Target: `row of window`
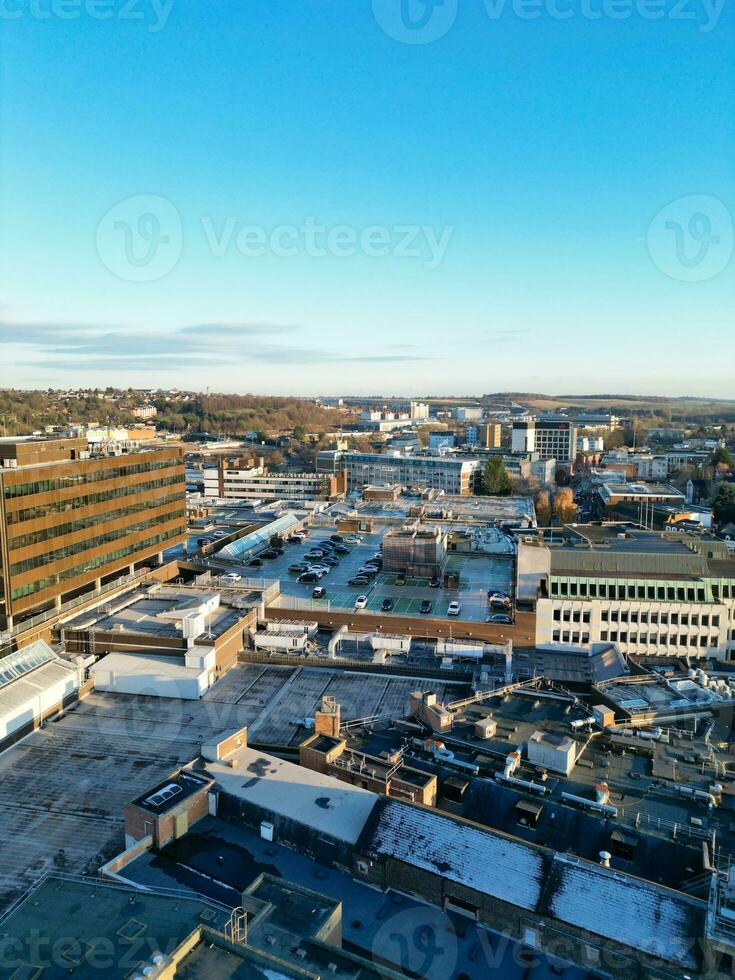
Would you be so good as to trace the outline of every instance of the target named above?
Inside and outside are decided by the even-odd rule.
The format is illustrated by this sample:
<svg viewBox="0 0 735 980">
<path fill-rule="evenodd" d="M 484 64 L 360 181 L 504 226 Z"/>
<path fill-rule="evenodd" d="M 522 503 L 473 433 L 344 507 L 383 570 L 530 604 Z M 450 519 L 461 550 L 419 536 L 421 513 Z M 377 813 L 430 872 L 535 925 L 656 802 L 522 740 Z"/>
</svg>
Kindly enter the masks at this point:
<svg viewBox="0 0 735 980">
<path fill-rule="evenodd" d="M 165 521 L 185 518 L 185 512 L 182 506 L 168 514 L 151 518 L 110 531 L 102 535 L 64 546 L 14 563 L 10 565 L 11 576 L 19 575 L 31 570 L 43 567 L 53 562 L 60 561 L 77 554 L 97 548 L 102 545 L 150 528 Z"/>
<path fill-rule="evenodd" d="M 102 469 L 84 471 L 78 465 L 67 475 L 60 476 L 53 479 L 35 481 L 28 483 L 13 483 L 5 485 L 5 498 L 9 499 L 37 494 L 100 482 L 110 479 L 116 479 L 165 468 L 176 465 L 177 460 L 168 459 L 151 459 L 140 463 L 111 466 Z"/>
<path fill-rule="evenodd" d="M 555 608 L 553 616 L 554 621 L 558 621 L 579 623 L 582 622 L 588 624 L 590 623 L 591 614 L 589 608 L 583 611 L 577 610 L 572 611 L 568 609 Z"/>
<path fill-rule="evenodd" d="M 601 642 L 619 642 L 623 644 L 666 647 L 673 646 L 712 648 L 717 648 L 719 641 L 718 636 L 677 634 L 642 634 L 613 631 L 601 631 L 600 638 Z M 590 633 L 584 632 L 562 630 L 554 630 L 552 636 L 553 642 L 558 642 L 588 645 L 590 640 Z"/>
<path fill-rule="evenodd" d="M 49 502 L 41 506 L 26 508 L 6 514 L 6 518 L 9 526 L 41 518 L 58 513 L 64 513 L 111 500 L 129 496 L 164 487 L 178 485 L 183 486 L 183 476 L 179 473 L 174 475 L 140 483 L 125 485 L 117 488 L 83 494 L 67 500 Z"/>
<path fill-rule="evenodd" d="M 163 543 L 180 533 L 180 528 L 173 528 L 167 531 L 113 552 L 89 560 L 83 564 L 63 571 L 56 574 L 12 590 L 12 598 L 16 600 L 59 584 L 63 581 L 67 581 L 92 570 Z"/>
<path fill-rule="evenodd" d="M 557 580 L 552 578 L 549 585 L 549 592 L 552 597 L 566 597 L 597 598 L 662 601 L 701 602 L 707 601 L 707 591 L 703 583 L 674 584 L 670 583 L 635 584 L 604 581 L 593 582 Z"/>
<path fill-rule="evenodd" d="M 56 537 L 64 536 L 93 527 L 99 524 L 116 520 L 132 514 L 173 503 L 178 500 L 184 503 L 183 492 L 176 492 L 162 497 L 129 504 L 124 507 L 46 528 L 14 538 L 9 542 L 11 550 L 17 550 L 44 541 L 48 541 Z"/>
<path fill-rule="evenodd" d="M 619 632 L 614 630 L 609 632 L 609 637 L 607 631 L 602 631 L 600 635 L 601 641 L 606 642 L 608 638 L 612 642 L 659 646 L 708 647 L 716 648 L 719 644 L 719 638 L 717 634 L 710 635 L 704 634 L 640 634 L 633 633 L 629 634 L 625 631 Z"/>
<path fill-rule="evenodd" d="M 720 621 L 720 614 L 695 614 L 672 612 L 657 612 L 617 610 L 602 610 L 601 617 L 603 622 L 626 622 L 648 624 L 675 625 L 699 627 L 719 627 Z"/>
</svg>

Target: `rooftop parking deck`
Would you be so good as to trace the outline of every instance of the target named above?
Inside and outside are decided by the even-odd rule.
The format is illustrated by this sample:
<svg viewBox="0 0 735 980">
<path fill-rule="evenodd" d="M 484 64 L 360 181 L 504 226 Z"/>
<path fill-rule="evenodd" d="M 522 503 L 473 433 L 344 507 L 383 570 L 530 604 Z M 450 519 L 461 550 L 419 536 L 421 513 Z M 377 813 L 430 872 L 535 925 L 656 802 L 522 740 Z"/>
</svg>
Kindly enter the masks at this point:
<svg viewBox="0 0 735 980">
<path fill-rule="evenodd" d="M 231 569 L 245 576 L 253 574 L 281 581 L 281 596 L 274 604 L 286 608 L 353 611 L 359 595 L 367 596 L 367 610 L 386 616 L 425 616 L 429 618 L 445 618 L 450 603 L 457 601 L 462 605 L 458 616 L 452 618 L 462 621 L 484 623 L 488 613 L 487 591 L 491 589 L 513 594 L 514 567 L 512 557 L 506 553 L 497 555 L 450 553 L 445 571 L 459 575 L 459 587 L 455 589 L 431 588 L 428 579 L 408 579 L 404 585 L 397 585 L 398 574 L 379 573 L 368 585 L 352 586 L 348 584 L 370 558 L 377 554 L 383 539 L 383 532 L 361 534 L 362 543 L 349 546 L 349 555 L 336 555 L 340 563 L 317 583 L 298 583 L 298 574 L 289 572 L 289 566 L 302 562 L 311 562 L 304 555 L 335 533 L 334 528 L 314 529 L 304 544 L 285 544 L 283 556 L 272 560 L 264 560 L 262 567 L 255 569 L 246 565 Z M 312 599 L 312 593 L 316 584 L 327 590 L 324 599 Z M 383 602 L 388 599 L 392 601 L 392 610 L 382 610 Z M 431 605 L 429 611 L 423 614 L 420 609 L 425 601 Z"/>
</svg>

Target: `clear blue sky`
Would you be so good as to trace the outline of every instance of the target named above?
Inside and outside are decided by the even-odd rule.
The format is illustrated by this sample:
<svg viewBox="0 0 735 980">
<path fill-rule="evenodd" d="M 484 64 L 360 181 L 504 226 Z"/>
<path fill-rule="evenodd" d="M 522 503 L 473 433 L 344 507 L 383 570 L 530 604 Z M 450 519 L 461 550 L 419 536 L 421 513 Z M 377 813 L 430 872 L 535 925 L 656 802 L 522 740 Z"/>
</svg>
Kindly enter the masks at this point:
<svg viewBox="0 0 735 980">
<path fill-rule="evenodd" d="M 0 384 L 32 387 L 115 384 L 294 394 L 378 392 L 477 394 L 497 390 L 695 394 L 732 397 L 735 260 L 731 257 L 734 191 L 735 15 L 692 0 L 537 0 L 495 0 L 444 0 L 444 8 L 426 9 L 422 0 L 405 0 L 407 13 L 442 35 L 433 40 L 401 19 L 401 0 L 173 0 L 136 0 L 32 0 L 0 0 L 2 87 L 0 166 L 3 229 L 0 241 Z M 309 234 L 307 221 L 325 229 Z"/>
</svg>

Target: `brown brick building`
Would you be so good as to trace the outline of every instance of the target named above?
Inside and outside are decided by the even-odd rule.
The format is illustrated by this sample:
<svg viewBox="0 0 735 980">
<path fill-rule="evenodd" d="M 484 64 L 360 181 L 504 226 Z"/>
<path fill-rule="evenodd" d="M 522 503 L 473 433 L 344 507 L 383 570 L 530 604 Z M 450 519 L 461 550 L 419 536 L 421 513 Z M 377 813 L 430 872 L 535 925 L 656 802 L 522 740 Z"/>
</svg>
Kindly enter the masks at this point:
<svg viewBox="0 0 735 980">
<path fill-rule="evenodd" d="M 119 456 L 90 456 L 85 439 L 28 440 L 0 440 L 0 629 L 9 628 L 20 620 L 98 586 L 184 540 L 186 525 L 184 464 L 183 453 L 176 447 L 134 452 Z"/>
</svg>

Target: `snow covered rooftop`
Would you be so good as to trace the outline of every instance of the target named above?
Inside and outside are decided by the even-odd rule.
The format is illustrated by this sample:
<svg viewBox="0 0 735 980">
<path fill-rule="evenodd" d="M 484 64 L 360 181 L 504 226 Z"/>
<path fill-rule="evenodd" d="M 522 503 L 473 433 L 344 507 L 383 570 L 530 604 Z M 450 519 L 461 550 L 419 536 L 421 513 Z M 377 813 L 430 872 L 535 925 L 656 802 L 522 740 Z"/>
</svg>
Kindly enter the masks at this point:
<svg viewBox="0 0 735 980">
<path fill-rule="evenodd" d="M 497 899 L 528 910 L 535 909 L 540 899 L 544 870 L 543 856 L 537 849 L 522 842 L 457 821 L 449 817 L 388 799 L 380 812 L 367 847 L 372 856 L 387 856 L 440 875 L 445 878 L 487 894 Z"/>
<path fill-rule="evenodd" d="M 696 939 L 704 934 L 704 910 L 702 904 L 684 895 L 631 876 L 616 872 L 586 861 L 556 854 L 547 912 L 563 921 L 686 968 L 697 968 Z"/>
</svg>

